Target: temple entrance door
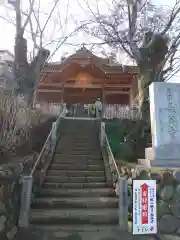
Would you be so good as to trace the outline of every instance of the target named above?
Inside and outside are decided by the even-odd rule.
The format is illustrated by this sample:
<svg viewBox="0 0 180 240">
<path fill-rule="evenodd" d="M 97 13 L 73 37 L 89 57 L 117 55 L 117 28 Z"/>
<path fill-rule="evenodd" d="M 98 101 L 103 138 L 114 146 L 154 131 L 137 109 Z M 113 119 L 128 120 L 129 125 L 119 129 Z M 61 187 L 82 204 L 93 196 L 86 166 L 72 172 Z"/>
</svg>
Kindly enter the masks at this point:
<svg viewBox="0 0 180 240">
<path fill-rule="evenodd" d="M 88 89 L 78 88 L 80 89 L 74 88 L 76 89 L 65 89 L 64 92 L 64 101 L 65 103 L 74 104 L 78 103 L 79 104 L 91 104 L 97 100 L 99 97 L 101 100 L 101 89 Z"/>
<path fill-rule="evenodd" d="M 82 88 L 76 89 L 78 88 L 72 89 L 72 88 L 70 89 L 65 89 L 64 92 L 64 102 L 70 105 L 72 105 L 77 104 L 76 113 L 75 112 L 75 117 L 89 117 L 88 112 L 88 104 L 96 103 L 95 102 L 99 97 L 101 100 L 101 89 L 90 89 Z"/>
</svg>

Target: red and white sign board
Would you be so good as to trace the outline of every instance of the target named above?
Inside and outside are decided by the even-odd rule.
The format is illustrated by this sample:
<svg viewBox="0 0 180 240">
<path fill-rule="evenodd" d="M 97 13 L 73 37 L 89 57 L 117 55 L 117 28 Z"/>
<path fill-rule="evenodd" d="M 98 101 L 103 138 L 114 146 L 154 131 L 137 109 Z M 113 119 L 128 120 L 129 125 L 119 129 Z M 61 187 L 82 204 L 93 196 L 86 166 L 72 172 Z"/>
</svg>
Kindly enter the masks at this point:
<svg viewBox="0 0 180 240">
<path fill-rule="evenodd" d="M 133 233 L 134 235 L 139 234 L 156 234 L 157 232 L 157 215 L 156 194 L 156 181 L 154 180 L 134 180 L 133 183 Z"/>
</svg>

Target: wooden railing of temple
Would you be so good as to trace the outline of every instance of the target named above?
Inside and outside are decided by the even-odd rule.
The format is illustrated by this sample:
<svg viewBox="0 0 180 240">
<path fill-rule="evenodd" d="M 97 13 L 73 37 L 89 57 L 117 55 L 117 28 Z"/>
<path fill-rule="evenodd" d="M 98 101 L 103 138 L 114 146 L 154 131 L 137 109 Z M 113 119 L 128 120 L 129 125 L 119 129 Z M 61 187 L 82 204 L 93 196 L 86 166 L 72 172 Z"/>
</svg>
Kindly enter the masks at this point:
<svg viewBox="0 0 180 240">
<path fill-rule="evenodd" d="M 140 118 L 138 112 L 139 114 L 139 109 L 136 107 L 131 108 L 127 105 L 123 105 L 115 104 L 114 105 L 110 104 L 106 104 L 104 107 L 103 116 L 104 119 L 115 119 L 113 118 L 122 119 L 136 119 Z M 54 116 L 58 116 L 61 106 L 60 108 L 60 103 L 39 103 L 38 105 L 37 103 L 37 108 L 40 108 L 43 113 L 46 114 Z"/>
<path fill-rule="evenodd" d="M 111 119 L 115 118 L 120 119 L 135 119 L 139 118 L 139 109 L 136 107 L 131 108 L 127 105 L 120 105 L 116 104 L 112 105 L 110 104 L 106 104 L 108 105 L 105 105 L 103 114 L 103 118 L 107 119 Z"/>
</svg>

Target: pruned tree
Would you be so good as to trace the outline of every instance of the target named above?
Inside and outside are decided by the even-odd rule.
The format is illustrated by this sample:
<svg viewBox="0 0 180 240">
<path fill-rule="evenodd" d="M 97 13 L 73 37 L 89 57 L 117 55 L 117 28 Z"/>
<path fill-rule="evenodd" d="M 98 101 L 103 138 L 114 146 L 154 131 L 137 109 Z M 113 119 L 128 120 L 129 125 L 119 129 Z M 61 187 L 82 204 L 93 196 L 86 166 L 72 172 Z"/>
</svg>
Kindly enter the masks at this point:
<svg viewBox="0 0 180 240">
<path fill-rule="evenodd" d="M 112 2 L 112 4 L 106 12 L 107 14 L 101 13 L 99 8 L 97 7 L 96 11 L 90 7 L 89 3 L 86 0 L 86 5 L 93 18 L 89 21 L 89 25 L 84 30 L 93 36 L 101 40 L 101 44 L 107 44 L 114 49 L 119 49 L 129 58 L 136 63 L 139 69 L 138 85 L 139 91 L 139 109 L 146 126 L 149 126 L 149 92 L 148 88 L 151 82 L 158 81 L 164 81 L 166 80 L 180 69 L 180 58 L 179 54 L 180 36 L 180 1 L 177 0 L 173 8 L 153 5 L 150 0 L 117 0 Z"/>
<path fill-rule="evenodd" d="M 28 62 L 27 57 L 27 41 L 24 37 L 24 34 L 25 30 L 30 22 L 31 22 L 31 18 L 34 11 L 34 8 L 35 0 L 29 0 L 29 5 L 30 7 L 23 25 L 22 27 L 22 14 L 20 0 L 16 0 L 16 1 L 9 2 L 14 6 L 16 13 L 16 28 L 15 49 L 15 56 L 14 69 L 15 79 L 17 82 L 17 94 L 20 94 L 26 96 L 26 99 L 28 107 L 31 108 L 32 106 L 32 102 L 33 94 L 35 89 L 36 81 L 36 77 L 37 73 L 41 71 L 42 67 L 50 53 L 49 50 L 41 48 L 38 51 L 37 56 L 34 57 L 30 63 Z"/>
<path fill-rule="evenodd" d="M 36 94 L 40 79 L 41 71 L 47 61 L 51 60 L 53 56 L 60 47 L 65 44 L 66 40 L 75 34 L 82 28 L 80 27 L 75 27 L 68 32 L 66 31 L 69 18 L 69 1 L 63 5 L 65 14 L 61 18 L 60 6 L 61 8 L 60 0 L 49 1 L 50 9 L 44 8 L 43 9 L 44 1 L 40 0 L 28 0 L 23 7 L 20 3 L 20 0 L 13 1 L 9 0 L 9 1 L 13 6 L 15 10 L 16 14 L 16 19 L 13 19 L 8 16 L 3 16 L 3 19 L 13 23 L 16 22 L 16 28 L 15 57 L 15 62 L 14 66 L 15 72 L 15 77 L 18 84 L 17 94 L 24 95 L 28 106 L 31 109 L 36 98 Z M 49 47 L 52 51 L 50 55 Z"/>
</svg>

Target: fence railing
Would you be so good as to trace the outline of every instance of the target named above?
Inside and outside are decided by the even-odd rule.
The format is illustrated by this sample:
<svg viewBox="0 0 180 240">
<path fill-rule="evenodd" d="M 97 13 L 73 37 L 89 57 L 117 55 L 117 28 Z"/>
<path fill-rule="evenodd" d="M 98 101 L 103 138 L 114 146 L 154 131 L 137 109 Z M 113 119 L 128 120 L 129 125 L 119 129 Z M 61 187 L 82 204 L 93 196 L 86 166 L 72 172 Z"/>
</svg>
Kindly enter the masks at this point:
<svg viewBox="0 0 180 240">
<path fill-rule="evenodd" d="M 29 224 L 29 215 L 31 202 L 33 201 L 35 195 L 38 191 L 42 185 L 43 182 L 48 168 L 52 158 L 55 149 L 58 136 L 59 135 L 60 119 L 65 116 L 65 109 L 62 107 L 59 115 L 56 121 L 52 124 L 52 128 L 42 149 L 31 171 L 29 176 L 23 176 L 22 181 L 21 205 L 20 211 L 19 224 L 20 227 L 27 227 Z"/>
<path fill-rule="evenodd" d="M 139 109 L 136 107 L 131 108 L 127 105 L 120 105 L 116 104 L 112 105 L 108 104 L 104 106 L 103 113 L 103 118 L 106 119 L 111 119 L 115 118 L 122 119 L 139 119 L 140 117 L 139 113 Z"/>
<path fill-rule="evenodd" d="M 118 214 L 120 230 L 125 231 L 129 230 L 128 229 L 128 208 L 127 204 L 128 198 L 128 192 L 127 179 L 123 177 L 121 177 L 118 167 L 115 160 L 106 134 L 105 127 L 105 123 L 103 122 L 101 122 L 100 137 L 100 142 L 105 161 L 108 161 L 112 178 L 114 188 L 118 197 Z"/>
<path fill-rule="evenodd" d="M 62 104 L 58 103 L 38 103 L 37 105 L 36 103 L 36 108 L 40 109 L 42 112 L 43 113 L 47 115 L 56 116 L 58 116 L 61 109 Z"/>
<path fill-rule="evenodd" d="M 111 104 L 105 104 L 103 107 L 103 118 L 106 119 L 111 119 L 115 118 L 122 119 L 139 119 L 140 117 L 139 113 L 139 109 L 136 107 L 129 108 L 131 107 L 127 105 Z M 58 116 L 59 110 L 60 112 L 61 104 L 59 103 L 38 103 L 36 107 L 41 109 L 41 111 L 45 114 L 53 115 L 54 116 Z M 66 105 L 65 103 L 64 106 Z"/>
</svg>

